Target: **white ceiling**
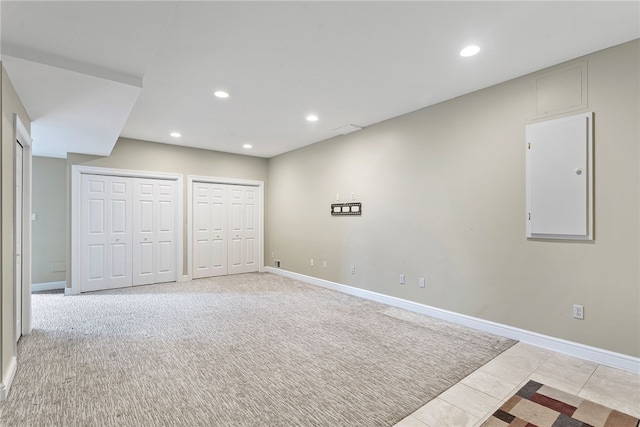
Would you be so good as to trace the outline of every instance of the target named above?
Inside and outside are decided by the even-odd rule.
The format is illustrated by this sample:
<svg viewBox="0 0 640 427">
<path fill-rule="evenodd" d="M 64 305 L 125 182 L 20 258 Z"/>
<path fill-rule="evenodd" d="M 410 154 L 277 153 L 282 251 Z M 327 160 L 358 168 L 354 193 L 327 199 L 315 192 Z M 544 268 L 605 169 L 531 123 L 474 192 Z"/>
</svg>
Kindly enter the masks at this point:
<svg viewBox="0 0 640 427">
<path fill-rule="evenodd" d="M 67 151 L 108 156 L 119 136 L 264 157 L 270 157 L 340 134 L 335 129 L 352 124 L 363 127 L 571 59 L 640 37 L 640 1 L 506 2 L 462 1 L 244 2 L 197 1 L 193 2 L 1 1 L 2 61 L 30 116 L 35 155 L 66 157 Z M 467 44 L 478 44 L 482 49 L 476 57 L 462 58 L 457 54 Z M 226 101 L 214 97 L 213 92 L 221 89 L 231 93 Z M 314 123 L 306 122 L 305 117 L 314 112 L 320 119 Z M 174 130 L 184 135 L 179 140 L 168 136 Z M 245 142 L 254 145 L 251 150 L 242 149 Z"/>
</svg>

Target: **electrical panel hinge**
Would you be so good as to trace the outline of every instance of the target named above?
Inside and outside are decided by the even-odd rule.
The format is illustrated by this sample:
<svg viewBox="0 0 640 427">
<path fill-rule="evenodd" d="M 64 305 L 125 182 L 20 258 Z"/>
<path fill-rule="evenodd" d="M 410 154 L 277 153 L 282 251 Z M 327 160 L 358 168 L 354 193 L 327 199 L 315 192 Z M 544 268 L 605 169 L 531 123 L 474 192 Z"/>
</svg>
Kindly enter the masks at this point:
<svg viewBox="0 0 640 427">
<path fill-rule="evenodd" d="M 529 211 L 528 216 L 528 220 L 531 220 L 531 214 Z"/>
<path fill-rule="evenodd" d="M 531 148 L 531 144 L 529 141 L 528 146 L 529 151 Z"/>
</svg>

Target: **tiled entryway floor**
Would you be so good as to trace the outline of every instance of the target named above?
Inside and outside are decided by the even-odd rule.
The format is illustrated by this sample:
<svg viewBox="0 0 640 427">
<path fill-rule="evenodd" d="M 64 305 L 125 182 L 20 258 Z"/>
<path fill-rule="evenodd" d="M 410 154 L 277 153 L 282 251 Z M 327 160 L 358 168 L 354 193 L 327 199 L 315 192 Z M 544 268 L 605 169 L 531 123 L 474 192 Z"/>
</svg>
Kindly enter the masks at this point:
<svg viewBox="0 0 640 427">
<path fill-rule="evenodd" d="M 518 343 L 512 347 L 394 426 L 397 427 L 472 427 L 480 425 L 514 393 L 530 380 L 533 380 L 640 418 L 640 374 L 613 368 L 523 343 Z"/>
</svg>

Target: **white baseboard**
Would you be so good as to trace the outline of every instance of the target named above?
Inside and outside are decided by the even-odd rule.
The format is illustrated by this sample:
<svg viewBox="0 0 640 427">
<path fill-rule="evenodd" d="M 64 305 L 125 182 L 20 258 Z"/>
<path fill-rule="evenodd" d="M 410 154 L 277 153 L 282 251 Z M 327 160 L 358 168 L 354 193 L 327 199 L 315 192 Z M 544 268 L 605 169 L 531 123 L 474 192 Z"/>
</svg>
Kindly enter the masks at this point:
<svg viewBox="0 0 640 427">
<path fill-rule="evenodd" d="M 9 365 L 7 374 L 7 378 L 6 382 L 0 383 L 0 402 L 4 401 L 7 399 L 17 368 L 17 361 L 16 357 L 12 357 Z"/>
<path fill-rule="evenodd" d="M 73 288 L 66 288 L 66 282 L 54 282 L 51 284 L 60 283 L 62 284 L 62 286 L 54 288 L 49 289 L 64 289 L 65 291 L 65 296 L 73 296 L 78 295 L 82 292 L 80 292 Z M 191 280 L 189 276 L 187 275 L 179 275 L 176 280 L 177 283 L 187 282 Z M 47 290 L 50 288 L 42 289 L 43 290 Z M 32 288 L 32 293 L 34 290 L 32 286 Z M 46 285 L 50 285 L 48 284 L 43 284 Z M 37 285 L 32 285 L 35 286 Z"/>
<path fill-rule="evenodd" d="M 509 338 L 558 352 L 617 368 L 633 372 L 640 372 L 640 358 L 635 357 L 566 340 L 506 325 L 445 310 L 395 297 L 361 289 L 273 267 L 266 266 L 264 271 L 298 280 L 304 282 L 370 300 L 440 319 L 504 337 Z"/>
<path fill-rule="evenodd" d="M 65 289 L 66 285 L 66 281 L 60 281 L 58 282 L 51 282 L 34 284 L 33 283 L 31 288 L 32 292 L 38 292 L 52 290 Z"/>
</svg>

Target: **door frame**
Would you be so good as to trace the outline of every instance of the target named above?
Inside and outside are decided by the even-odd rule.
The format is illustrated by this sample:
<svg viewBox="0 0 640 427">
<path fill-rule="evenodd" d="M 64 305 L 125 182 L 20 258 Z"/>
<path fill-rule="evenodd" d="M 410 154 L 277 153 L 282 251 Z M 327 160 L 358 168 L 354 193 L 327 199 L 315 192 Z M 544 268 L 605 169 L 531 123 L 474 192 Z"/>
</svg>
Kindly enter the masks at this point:
<svg viewBox="0 0 640 427">
<path fill-rule="evenodd" d="M 32 147 L 33 141 L 30 136 L 18 115 L 14 113 L 14 140 L 20 143 L 23 148 L 23 180 L 22 187 L 23 191 L 22 204 L 22 271 L 21 332 L 23 336 L 28 334 L 32 331 L 31 318 L 31 236 L 32 232 L 31 215 L 32 173 Z M 14 356 L 17 356 L 17 340 L 14 340 Z M 18 299 L 14 291 L 14 308 L 16 306 Z M 14 150 L 14 166 L 16 159 L 16 153 Z M 14 219 L 14 239 L 16 232 Z M 14 202 L 15 200 L 15 181 L 14 183 Z M 16 328 L 16 324 L 14 323 L 14 332 Z M 14 312 L 14 317 L 18 314 Z M 13 322 L 17 322 L 16 317 Z"/>
<path fill-rule="evenodd" d="M 193 223 L 193 186 L 194 182 L 216 184 L 239 185 L 257 187 L 259 205 L 258 216 L 258 236 L 259 240 L 258 247 L 258 262 L 259 272 L 264 272 L 264 181 L 206 176 L 192 175 L 188 175 L 187 178 L 187 274 L 186 280 L 192 280 L 193 274 L 193 235 L 192 231 Z"/>
<path fill-rule="evenodd" d="M 178 174 L 154 172 L 79 165 L 72 165 L 71 170 L 71 222 L 70 226 L 71 236 L 71 256 L 69 260 L 71 274 L 70 279 L 70 286 L 65 288 L 65 295 L 77 295 L 81 293 L 81 275 L 80 262 L 73 262 L 80 259 L 81 243 L 81 189 L 82 175 L 84 174 L 138 178 L 145 178 L 171 180 L 177 182 L 176 245 L 176 281 L 181 281 L 183 274 L 183 212 L 184 208 L 183 201 L 183 174 Z"/>
<path fill-rule="evenodd" d="M 23 289 L 22 266 L 23 237 L 24 221 L 24 191 L 23 187 L 24 177 L 24 148 L 18 139 L 14 145 L 14 176 L 15 180 L 14 185 L 14 285 L 14 321 L 15 342 L 19 341 L 22 334 L 22 293 Z M 18 182 L 20 183 L 19 189 Z"/>
</svg>

